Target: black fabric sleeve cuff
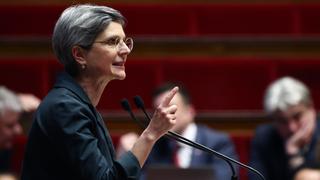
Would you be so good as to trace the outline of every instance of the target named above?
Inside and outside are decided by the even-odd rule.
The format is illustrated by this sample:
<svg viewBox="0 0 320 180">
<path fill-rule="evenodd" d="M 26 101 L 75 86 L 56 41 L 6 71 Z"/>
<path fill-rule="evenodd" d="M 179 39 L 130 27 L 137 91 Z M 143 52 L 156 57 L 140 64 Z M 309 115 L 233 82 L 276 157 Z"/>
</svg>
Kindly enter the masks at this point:
<svg viewBox="0 0 320 180">
<path fill-rule="evenodd" d="M 118 161 L 118 162 L 124 169 L 128 177 L 128 179 L 138 179 L 140 175 L 141 168 L 138 160 L 135 156 L 131 151 L 126 152 L 128 153 L 123 154 Z"/>
</svg>

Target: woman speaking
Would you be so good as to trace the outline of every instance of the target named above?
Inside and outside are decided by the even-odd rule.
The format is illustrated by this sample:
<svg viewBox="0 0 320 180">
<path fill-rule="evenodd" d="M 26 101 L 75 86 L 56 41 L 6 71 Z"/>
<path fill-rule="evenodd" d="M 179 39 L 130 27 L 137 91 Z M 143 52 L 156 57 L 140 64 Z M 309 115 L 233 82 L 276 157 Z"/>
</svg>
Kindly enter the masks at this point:
<svg viewBox="0 0 320 180">
<path fill-rule="evenodd" d="M 177 86 L 167 95 L 156 109 L 149 125 L 142 133 L 131 150 L 118 159 L 115 158 L 115 152 L 108 132 L 101 116 L 95 109 L 105 88 L 111 80 L 122 80 L 126 77 L 125 66 L 127 58 L 133 47 L 133 40 L 125 35 L 124 31 L 125 19 L 118 11 L 108 7 L 84 4 L 72 6 L 66 9 L 59 18 L 54 29 L 52 41 L 54 51 L 58 59 L 63 65 L 65 71 L 59 75 L 53 88 L 43 100 L 36 113 L 29 137 L 24 160 L 21 178 L 25 180 L 67 180 L 78 179 L 95 180 L 106 179 L 111 180 L 138 179 L 140 170 L 155 142 L 175 124 L 177 106 L 169 104 L 178 90 Z"/>
</svg>

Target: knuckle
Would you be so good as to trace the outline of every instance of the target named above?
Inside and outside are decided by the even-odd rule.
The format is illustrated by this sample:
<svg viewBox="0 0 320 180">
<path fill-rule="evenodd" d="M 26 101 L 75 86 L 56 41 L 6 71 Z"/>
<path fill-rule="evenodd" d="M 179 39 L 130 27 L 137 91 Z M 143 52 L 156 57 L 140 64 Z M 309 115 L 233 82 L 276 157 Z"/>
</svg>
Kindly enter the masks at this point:
<svg viewBox="0 0 320 180">
<path fill-rule="evenodd" d="M 162 108 L 161 111 L 162 114 L 167 114 L 167 112 L 165 108 Z"/>
<path fill-rule="evenodd" d="M 167 114 L 168 113 L 164 110 L 163 110 L 160 112 L 162 116 L 166 116 Z"/>
<path fill-rule="evenodd" d="M 163 107 L 160 106 L 156 108 L 156 111 L 160 113 L 164 112 L 163 111 Z"/>
<path fill-rule="evenodd" d="M 179 108 L 177 107 L 179 106 L 175 105 L 174 106 L 175 111 Z"/>
<path fill-rule="evenodd" d="M 162 116 L 165 116 L 167 114 L 165 109 L 163 108 L 162 107 L 159 111 Z"/>
</svg>

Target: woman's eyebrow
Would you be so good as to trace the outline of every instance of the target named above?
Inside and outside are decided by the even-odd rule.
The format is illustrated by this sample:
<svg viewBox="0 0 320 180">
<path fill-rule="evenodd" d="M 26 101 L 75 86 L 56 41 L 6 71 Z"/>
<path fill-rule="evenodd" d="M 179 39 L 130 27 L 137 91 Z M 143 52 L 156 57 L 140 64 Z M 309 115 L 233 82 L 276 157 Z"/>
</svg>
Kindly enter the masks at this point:
<svg viewBox="0 0 320 180">
<path fill-rule="evenodd" d="M 118 35 L 110 35 L 112 36 L 108 36 L 103 38 L 105 40 L 103 41 L 110 39 L 117 38 L 122 39 L 126 39 L 126 36 L 122 37 Z"/>
</svg>

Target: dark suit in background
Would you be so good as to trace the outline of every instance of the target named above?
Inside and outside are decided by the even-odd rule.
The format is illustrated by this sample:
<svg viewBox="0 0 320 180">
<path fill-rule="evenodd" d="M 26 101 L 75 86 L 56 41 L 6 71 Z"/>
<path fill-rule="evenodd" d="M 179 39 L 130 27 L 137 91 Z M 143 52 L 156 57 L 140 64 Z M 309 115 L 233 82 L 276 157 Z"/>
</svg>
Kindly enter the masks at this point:
<svg viewBox="0 0 320 180">
<path fill-rule="evenodd" d="M 293 178 L 294 172 L 288 168 L 288 157 L 285 152 L 284 146 L 284 142 L 273 125 L 269 124 L 265 125 L 262 125 L 257 128 L 255 136 L 252 142 L 252 147 L 250 161 L 250 165 L 255 168 L 263 174 L 267 180 L 290 180 Z M 303 155 L 305 160 L 305 164 L 311 164 L 315 163 L 316 159 L 316 155 L 317 143 L 319 141 L 320 129 L 320 124 L 318 120 L 312 140 L 307 150 Z M 249 173 L 249 180 L 261 180 L 255 174 Z"/>
<path fill-rule="evenodd" d="M 226 155 L 232 158 L 237 159 L 237 155 L 235 151 L 234 146 L 231 140 L 227 134 L 216 131 L 208 128 L 207 126 L 197 125 L 196 142 L 204 145 L 210 148 Z M 198 167 L 211 166 L 215 174 L 217 180 L 230 180 L 232 174 L 231 170 L 229 166 L 225 161 L 218 158 L 210 154 L 196 149 L 192 149 L 192 153 L 191 158 L 190 167 Z M 149 165 L 174 165 L 174 148 L 173 141 L 166 138 L 161 138 L 156 144 L 153 149 L 145 165 L 147 169 Z"/>
<path fill-rule="evenodd" d="M 105 127 L 102 117 L 100 115 L 90 102 L 89 98 L 84 91 L 68 74 L 64 73 L 58 79 L 54 87 L 43 101 L 36 113 L 34 121 L 29 135 L 29 139 L 26 150 L 22 173 L 22 180 L 48 180 L 52 179 L 55 180 L 88 179 L 92 180 L 99 179 L 106 179 L 110 180 L 117 179 L 137 179 L 140 168 L 139 163 L 135 156 L 130 151 L 117 161 L 115 159 L 114 149 L 108 132 Z"/>
<path fill-rule="evenodd" d="M 12 152 L 11 150 L 0 150 L 0 173 L 6 172 L 10 172 L 11 169 L 10 168 L 11 164 Z"/>
</svg>

